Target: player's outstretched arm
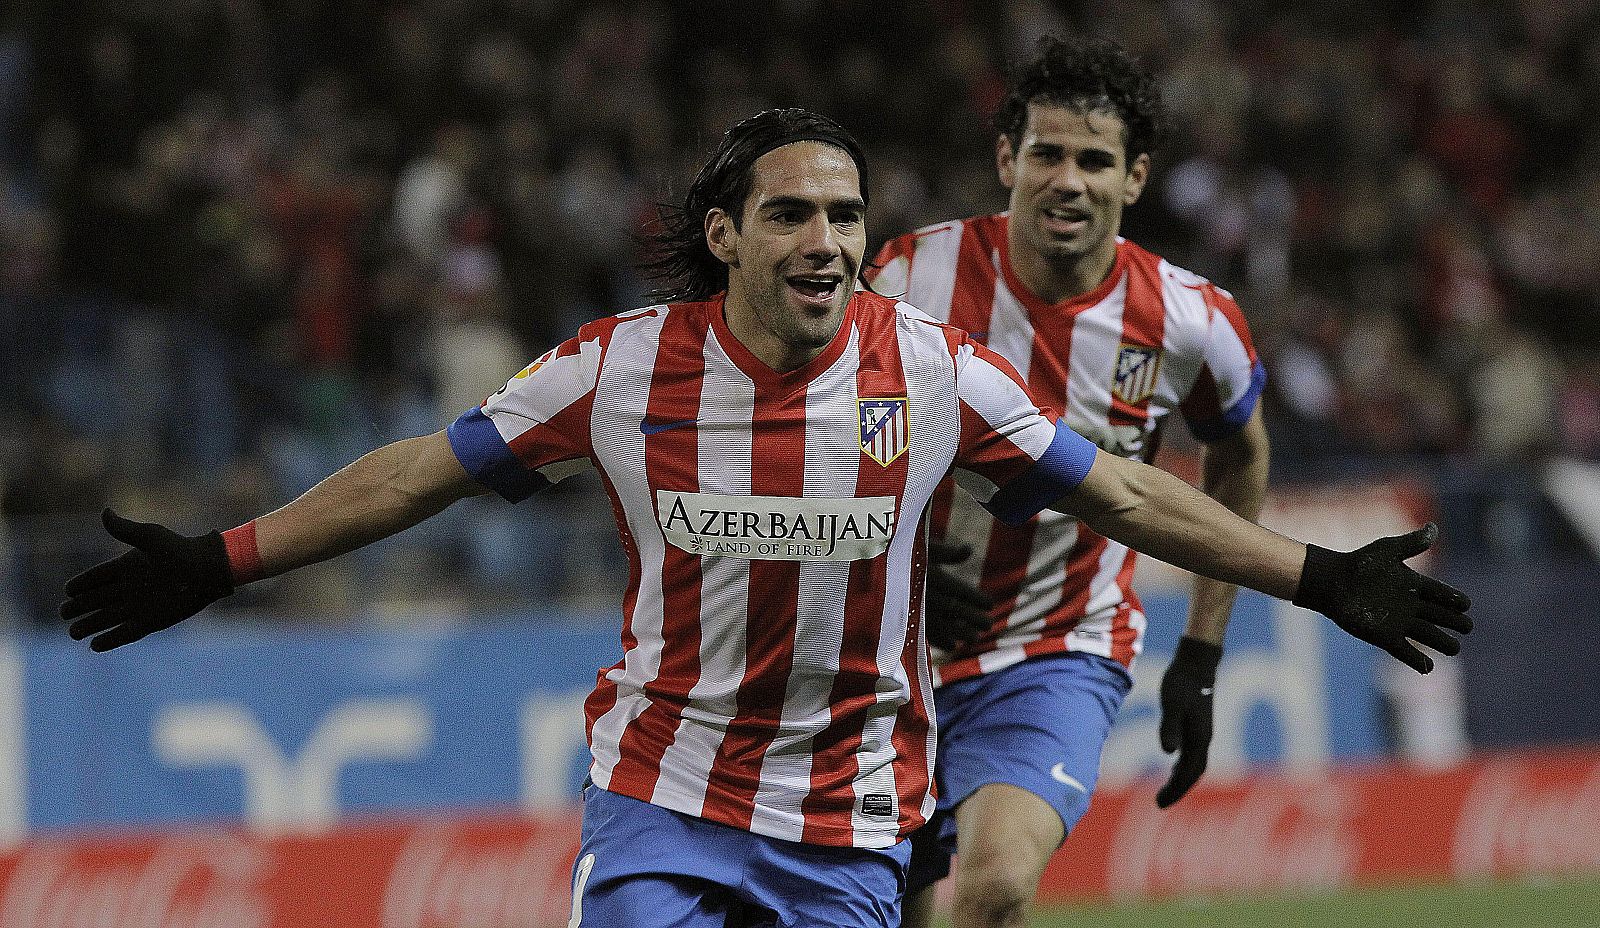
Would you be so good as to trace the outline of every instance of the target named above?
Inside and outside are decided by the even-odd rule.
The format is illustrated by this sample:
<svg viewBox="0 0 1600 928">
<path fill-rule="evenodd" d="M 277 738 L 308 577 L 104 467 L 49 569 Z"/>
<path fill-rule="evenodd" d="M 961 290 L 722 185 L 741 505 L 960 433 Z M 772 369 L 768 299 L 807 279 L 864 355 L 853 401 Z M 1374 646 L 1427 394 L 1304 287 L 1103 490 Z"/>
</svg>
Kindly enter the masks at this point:
<svg viewBox="0 0 1600 928">
<path fill-rule="evenodd" d="M 1347 632 L 1382 649 L 1423 674 L 1431 670 L 1432 660 L 1410 642 L 1419 642 L 1446 654 L 1459 653 L 1460 644 L 1446 630 L 1465 633 L 1471 630 L 1468 598 L 1452 587 L 1411 570 L 1402 562 L 1429 548 L 1438 535 L 1432 524 L 1407 535 L 1380 539 L 1352 552 L 1335 552 L 1297 542 L 1247 521 L 1177 478 L 1156 468 L 1100 452 L 1082 483 L 1055 504 L 1055 508 L 1081 518 L 1095 530 L 1138 551 L 1217 580 L 1252 588 L 1326 614 Z"/>
<path fill-rule="evenodd" d="M 308 564 L 320 562 L 387 537 L 419 523 L 459 500 L 489 492 L 463 469 L 444 430 L 432 434 L 395 442 L 373 451 L 325 479 L 281 509 L 255 520 L 261 577 L 272 576 Z"/>
<path fill-rule="evenodd" d="M 237 585 L 333 557 L 413 526 L 460 499 L 483 492 L 481 486 L 466 474 L 443 432 L 382 446 L 332 475 L 283 508 L 230 532 L 227 540 L 218 532 L 186 537 L 157 524 L 132 522 L 107 509 L 102 518 L 108 533 L 131 548 L 119 556 L 80 573 L 67 582 L 60 611 L 75 641 L 92 636 L 91 649 L 105 652 L 176 624 L 232 592 Z"/>
</svg>

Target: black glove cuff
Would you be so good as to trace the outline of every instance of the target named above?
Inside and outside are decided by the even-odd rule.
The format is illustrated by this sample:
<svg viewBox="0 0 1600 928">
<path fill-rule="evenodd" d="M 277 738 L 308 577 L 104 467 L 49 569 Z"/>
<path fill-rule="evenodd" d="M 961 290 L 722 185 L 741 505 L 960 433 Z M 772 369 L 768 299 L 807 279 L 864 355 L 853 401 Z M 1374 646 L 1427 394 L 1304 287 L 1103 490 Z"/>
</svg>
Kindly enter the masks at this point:
<svg viewBox="0 0 1600 928">
<path fill-rule="evenodd" d="M 1298 588 L 1292 600 L 1294 604 L 1331 616 L 1336 613 L 1348 597 L 1353 565 L 1349 554 L 1334 551 L 1312 544 L 1306 544 L 1306 553 Z"/>
<path fill-rule="evenodd" d="M 191 551 L 190 560 L 197 573 L 197 586 L 220 597 L 231 595 L 235 590 L 225 542 L 218 531 L 214 531 L 187 539 Z"/>
<path fill-rule="evenodd" d="M 1223 653 L 1223 647 L 1208 641 L 1186 635 L 1181 638 L 1174 655 L 1172 665 L 1179 665 L 1200 671 L 1213 678 Z"/>
</svg>

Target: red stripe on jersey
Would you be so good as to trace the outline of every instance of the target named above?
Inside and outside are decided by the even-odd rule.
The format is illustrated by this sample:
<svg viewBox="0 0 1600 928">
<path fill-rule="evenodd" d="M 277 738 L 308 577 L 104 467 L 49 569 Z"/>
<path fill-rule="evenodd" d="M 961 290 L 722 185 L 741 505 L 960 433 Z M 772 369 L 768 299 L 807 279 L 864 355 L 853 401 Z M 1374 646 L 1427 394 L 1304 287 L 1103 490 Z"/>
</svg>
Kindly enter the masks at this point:
<svg viewBox="0 0 1600 928">
<path fill-rule="evenodd" d="M 880 271 L 891 262 L 900 258 L 906 258 L 908 273 L 915 260 L 915 238 L 911 236 L 900 236 L 885 243 L 872 261 L 868 264 L 866 274 L 869 284 L 875 283 Z M 899 298 L 898 294 L 886 294 L 891 298 Z"/>
<path fill-rule="evenodd" d="M 1213 284 L 1207 283 L 1202 290 L 1209 307 L 1225 316 L 1240 339 L 1252 365 L 1259 360 L 1250 332 L 1249 326 L 1236 302 Z"/>
<path fill-rule="evenodd" d="M 996 433 L 983 417 L 964 401 L 958 401 L 961 418 L 962 449 L 957 458 L 966 462 L 966 467 L 998 486 L 1005 486 L 1034 465 L 1033 461 L 1007 438 Z M 1046 409 L 1043 413 L 1054 422 L 1054 416 Z M 1009 370 L 1009 364 L 1004 369 Z"/>
<path fill-rule="evenodd" d="M 942 539 L 947 535 L 954 499 L 956 484 L 952 478 L 947 477 L 936 489 L 930 501 L 929 517 L 930 533 L 933 538 Z"/>
<path fill-rule="evenodd" d="M 969 220 L 963 225 L 957 261 L 958 269 L 947 320 L 949 324 L 970 333 L 978 333 L 975 339 L 982 341 L 987 337 L 994 301 L 998 272 L 994 262 L 993 248 L 1003 247 L 1005 232 L 1004 220 L 1000 217 L 990 216 Z M 938 309 L 927 310 L 937 317 Z"/>
<path fill-rule="evenodd" d="M 998 520 L 993 520 L 978 588 L 995 602 L 990 612 L 992 624 L 982 637 L 956 652 L 956 656 L 965 656 L 971 650 L 987 650 L 1006 629 L 1003 618 L 1010 615 L 1017 604 L 1017 598 L 1025 580 L 1038 520 L 1032 519 L 1019 526 L 1009 526 Z"/>
<path fill-rule="evenodd" d="M 700 557 L 669 544 L 664 546 L 661 582 L 663 601 L 662 637 L 672 645 L 663 648 L 648 707 L 625 727 L 608 788 L 631 796 L 649 796 L 653 792 L 664 747 L 672 743 L 682 708 L 700 675 Z M 704 378 L 704 350 L 708 329 L 701 314 L 680 313 L 670 318 L 661 334 L 646 410 L 646 422 L 679 423 L 699 418 Z M 692 425 L 645 434 L 646 474 L 653 501 L 657 489 L 685 492 L 699 491 L 698 429 Z"/>
<path fill-rule="evenodd" d="M 1080 522 L 1076 539 L 1068 555 L 1063 588 L 1066 594 L 1061 607 L 1053 614 L 1066 616 L 1083 617 L 1092 592 L 1091 583 L 1099 568 L 1100 557 L 1108 544 L 1108 540 Z M 1046 644 L 1043 640 L 1034 644 Z M 1063 632 L 1071 630 L 1069 625 Z"/>
<path fill-rule="evenodd" d="M 1127 280 L 1123 308 L 1123 329 L 1121 341 L 1123 345 L 1154 350 L 1155 354 L 1145 363 L 1156 365 L 1144 375 L 1149 381 L 1135 402 L 1130 402 L 1113 390 L 1108 418 L 1112 425 L 1145 425 L 1149 415 L 1149 400 L 1155 389 L 1154 379 L 1159 372 L 1164 336 L 1166 311 L 1158 258 L 1146 252 L 1123 248 L 1118 251 L 1131 254 L 1131 259 L 1126 262 Z"/>
<path fill-rule="evenodd" d="M 861 774 L 855 757 L 862 740 L 861 717 L 877 702 L 880 671 L 877 659 L 885 602 L 876 592 L 886 587 L 888 555 L 851 562 L 846 599 L 839 668 L 830 691 L 830 722 L 813 740 L 812 789 L 802 806 L 806 823 L 801 841 L 817 841 L 820 833 L 850 831 L 855 799 L 853 781 Z M 901 816 L 915 815 L 928 786 L 928 771 L 916 760 L 926 756 L 928 728 L 926 708 L 920 704 L 920 678 L 916 669 L 916 634 L 913 626 L 909 635 L 909 657 L 913 704 L 900 712 L 891 739 L 902 762 L 896 768 Z M 857 372 L 857 397 L 904 397 L 907 390 L 892 316 L 859 317 L 861 359 Z M 902 498 L 906 485 L 910 454 L 900 454 L 887 467 L 861 454 L 855 496 Z M 922 560 L 920 531 L 914 563 Z M 899 531 L 916 530 L 917 526 L 901 524 Z M 913 590 L 920 583 L 913 577 Z"/>
<path fill-rule="evenodd" d="M 645 571 L 638 555 L 638 542 L 627 526 L 627 512 L 622 507 L 622 499 L 604 467 L 595 467 L 595 474 L 600 475 L 600 482 L 611 501 L 611 514 L 622 543 L 622 552 L 627 555 L 627 588 L 622 595 L 622 653 L 627 654 L 639 645 L 629 621 L 638 602 L 638 587 Z M 595 687 L 584 700 L 584 740 L 594 745 L 594 727 L 597 720 L 616 706 L 616 685 L 606 675 L 622 668 L 625 658 L 595 674 Z M 576 346 L 587 331 L 597 331 L 601 349 L 610 346 L 615 328 L 623 322 L 656 314 L 656 310 L 651 309 L 620 317 L 605 318 L 588 323 L 578 330 L 579 338 L 570 343 Z"/>
<path fill-rule="evenodd" d="M 625 655 L 637 646 L 637 639 L 631 628 L 631 618 L 634 613 L 643 572 L 639 549 L 633 534 L 629 529 L 625 511 L 615 486 L 605 470 L 601 468 L 597 470 L 610 501 L 621 544 L 629 559 L 630 577 L 621 605 L 624 620 L 621 632 L 621 645 Z M 617 699 L 617 685 L 607 677 L 612 671 L 621 669 L 625 662 L 625 657 L 613 665 L 598 672 L 596 687 L 584 701 L 586 743 L 593 744 L 593 727 L 595 722 L 614 707 Z"/>
<path fill-rule="evenodd" d="M 943 312 L 946 307 L 927 307 L 925 311 L 938 318 L 945 314 L 949 324 L 968 333 L 978 333 L 973 340 L 981 341 L 987 338 L 998 275 L 987 241 L 1004 241 L 1004 220 L 999 217 L 982 217 L 963 224 L 957 261 L 959 269 L 947 314 Z M 955 481 L 947 477 L 937 489 L 931 501 L 930 524 L 933 537 L 943 537 L 948 524 L 954 499 Z M 995 226 L 999 229 L 998 238 L 993 238 Z M 950 339 L 953 351 L 958 340 Z M 908 236 L 904 240 L 915 241 Z"/>
<path fill-rule="evenodd" d="M 590 443 L 588 437 L 593 405 L 592 392 L 559 412 L 547 422 L 536 425 L 512 439 L 508 444 L 509 449 L 530 469 L 536 469 L 554 463 L 588 456 Z"/>
<path fill-rule="evenodd" d="M 1019 284 L 1014 296 L 1030 307 L 1029 320 L 1033 329 L 1032 347 L 1026 386 L 1035 403 L 1067 410 L 1068 370 L 1074 322 L 1078 311 L 1094 304 L 1070 300 L 1051 308 Z M 988 631 L 970 648 L 958 652 L 958 657 L 973 649 L 987 650 L 1006 630 L 1005 618 L 1017 607 L 1017 599 L 1025 581 L 1038 525 L 1036 518 L 1020 526 L 1008 526 L 998 520 L 992 522 L 979 586 L 995 603 L 990 616 L 995 620 Z"/>
<path fill-rule="evenodd" d="M 751 608 L 746 625 L 746 668 L 737 693 L 737 709 L 711 766 L 705 800 L 706 817 L 748 829 L 754 812 L 754 798 L 760 785 L 762 760 L 778 728 L 785 702 L 797 628 L 800 561 L 750 560 L 748 602 L 762 604 L 759 610 Z M 806 390 L 793 388 L 785 375 L 772 375 L 757 382 L 752 425 L 751 495 L 798 497 L 803 495 L 805 466 Z M 734 346 L 725 346 L 732 357 Z"/>
<path fill-rule="evenodd" d="M 1139 633 L 1130 623 L 1132 611 L 1142 611 L 1142 605 L 1131 586 L 1138 555 L 1131 549 L 1124 554 L 1124 563 L 1118 573 L 1116 581 L 1123 594 L 1124 602 L 1119 605 L 1112 622 L 1111 637 L 1111 658 L 1126 667 L 1130 665 L 1136 654 L 1135 646 Z"/>
</svg>

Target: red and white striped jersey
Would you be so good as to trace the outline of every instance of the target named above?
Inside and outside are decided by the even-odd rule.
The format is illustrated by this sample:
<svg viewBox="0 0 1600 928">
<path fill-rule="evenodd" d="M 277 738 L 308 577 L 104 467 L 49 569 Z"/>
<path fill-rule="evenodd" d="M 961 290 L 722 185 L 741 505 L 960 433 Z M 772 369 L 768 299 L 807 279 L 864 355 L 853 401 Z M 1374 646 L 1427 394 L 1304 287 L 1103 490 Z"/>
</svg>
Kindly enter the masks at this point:
<svg viewBox="0 0 1600 928">
<path fill-rule="evenodd" d="M 1168 414 L 1181 409 L 1193 434 L 1205 441 L 1232 435 L 1249 420 L 1265 378 L 1243 316 L 1228 292 L 1120 238 L 1112 271 L 1096 290 L 1051 306 L 1033 295 L 1012 271 L 1006 245 L 1007 213 L 932 226 L 887 242 L 878 256 L 872 286 L 959 328 L 1008 359 L 1023 376 L 1035 401 L 1061 410 L 1064 422 L 1108 452 L 1148 461 L 1155 455 Z M 1145 618 L 1131 583 L 1136 554 L 1061 513 L 1046 511 L 1020 527 L 998 523 L 947 483 L 936 495 L 931 533 L 973 545 L 974 555 L 952 570 L 996 599 L 993 627 L 980 639 L 943 658 L 936 670 L 936 686 L 1003 668 L 1038 655 L 1072 650 L 1099 654 L 1129 667 L 1141 649 Z"/>
<path fill-rule="evenodd" d="M 931 685 L 921 619 L 927 511 L 934 492 L 954 464 L 972 493 L 1000 517 L 1019 523 L 1079 484 L 1097 449 L 1035 406 L 1010 365 L 960 332 L 895 301 L 859 292 L 852 298 L 839 334 L 821 355 L 795 372 L 773 373 L 730 334 L 719 301 L 657 306 L 594 322 L 535 362 L 449 429 L 452 446 L 470 474 L 513 501 L 584 467 L 594 466 L 608 491 L 632 572 L 623 605 L 622 659 L 602 672 L 585 706 L 596 785 L 664 807 L 779 838 L 831 845 L 888 847 L 927 818 L 933 749 Z"/>
</svg>

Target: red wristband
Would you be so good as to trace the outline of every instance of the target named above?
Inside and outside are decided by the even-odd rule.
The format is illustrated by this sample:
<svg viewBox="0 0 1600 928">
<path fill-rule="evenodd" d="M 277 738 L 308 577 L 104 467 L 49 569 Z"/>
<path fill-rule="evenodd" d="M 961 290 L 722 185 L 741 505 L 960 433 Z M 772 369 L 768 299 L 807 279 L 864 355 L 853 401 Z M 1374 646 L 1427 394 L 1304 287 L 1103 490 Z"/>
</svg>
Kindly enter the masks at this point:
<svg viewBox="0 0 1600 928">
<path fill-rule="evenodd" d="M 263 569 L 257 545 L 256 524 L 255 519 L 222 533 L 232 580 L 235 585 L 240 585 L 261 579 L 263 575 Z"/>
</svg>

